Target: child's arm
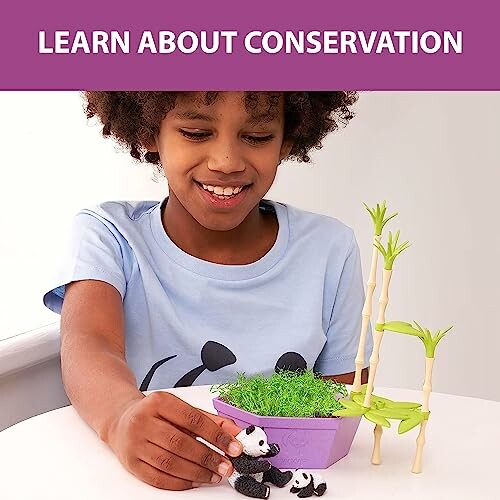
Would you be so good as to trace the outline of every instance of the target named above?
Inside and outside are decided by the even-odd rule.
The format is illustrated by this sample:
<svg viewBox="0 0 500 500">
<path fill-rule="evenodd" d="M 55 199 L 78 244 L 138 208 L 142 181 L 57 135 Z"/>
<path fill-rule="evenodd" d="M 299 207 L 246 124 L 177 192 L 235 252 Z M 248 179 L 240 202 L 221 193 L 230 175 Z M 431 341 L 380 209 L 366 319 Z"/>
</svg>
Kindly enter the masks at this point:
<svg viewBox="0 0 500 500">
<path fill-rule="evenodd" d="M 358 348 L 361 325 L 361 313 L 365 299 L 359 248 L 351 229 L 346 236 L 350 235 L 350 241 L 339 279 L 329 325 L 326 333 L 327 341 L 315 364 L 314 369 L 326 378 L 333 379 L 344 383 L 353 384 L 355 373 L 348 371 L 355 368 L 355 359 Z M 364 352 L 365 363 L 367 364 L 372 347 L 371 329 L 368 329 Z M 366 367 L 362 372 L 362 383 L 366 383 L 368 379 L 368 371 Z"/>
<path fill-rule="evenodd" d="M 81 416 L 113 450 L 125 468 L 144 481 L 160 488 L 177 490 L 191 488 L 193 483 L 216 482 L 224 472 L 218 467 L 222 464 L 227 466 L 226 474 L 231 472 L 231 462 L 194 438 L 200 436 L 220 449 L 233 456 L 241 454 L 241 444 L 232 438 L 241 430 L 228 420 L 214 419 L 171 394 L 158 392 L 145 396 L 137 389 L 135 378 L 125 361 L 124 326 L 123 309 L 120 294 L 114 287 L 101 281 L 85 280 L 67 284 L 61 317 L 61 356 L 63 379 L 68 396 L 75 408 Z"/>
<path fill-rule="evenodd" d="M 355 375 L 355 372 L 348 373 L 342 374 L 324 376 L 321 378 L 335 381 L 340 382 L 347 384 L 353 384 Z M 361 373 L 361 383 L 364 384 L 368 382 L 368 368 L 364 368 Z"/>
</svg>

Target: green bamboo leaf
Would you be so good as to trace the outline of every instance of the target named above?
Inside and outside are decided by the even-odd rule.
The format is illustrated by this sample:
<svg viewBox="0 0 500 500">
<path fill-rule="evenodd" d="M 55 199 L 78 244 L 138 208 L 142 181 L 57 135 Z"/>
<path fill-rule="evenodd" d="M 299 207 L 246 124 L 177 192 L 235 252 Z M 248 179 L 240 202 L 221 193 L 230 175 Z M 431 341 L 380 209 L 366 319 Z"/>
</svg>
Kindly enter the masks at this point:
<svg viewBox="0 0 500 500">
<path fill-rule="evenodd" d="M 383 230 L 385 225 L 393 218 L 399 214 L 397 212 L 385 218 L 387 208 L 385 199 L 382 203 L 377 203 L 374 208 L 369 207 L 366 203 L 363 203 L 366 209 L 369 213 L 374 224 L 374 232 L 376 236 L 380 236 Z"/>
<path fill-rule="evenodd" d="M 450 326 L 448 327 L 444 330 L 443 331 L 442 333 L 441 331 L 441 335 L 445 335 L 447 332 L 453 328 L 453 326 Z"/>
<path fill-rule="evenodd" d="M 361 394 L 354 394 L 356 395 L 351 395 L 351 400 L 360 405 L 363 405 L 365 395 Z"/>
<path fill-rule="evenodd" d="M 340 399 L 339 401 L 345 408 L 355 410 L 359 408 L 360 406 L 360 405 L 353 401 L 345 399 Z"/>
<path fill-rule="evenodd" d="M 375 414 L 373 410 L 370 410 L 364 414 L 364 417 L 374 423 L 380 425 L 384 427 L 390 428 L 390 423 L 387 419 L 382 416 Z"/>
<path fill-rule="evenodd" d="M 367 410 L 368 409 L 360 407 L 356 409 L 348 409 L 338 410 L 332 414 L 333 416 L 340 417 L 349 417 L 360 416 L 364 414 Z"/>
<path fill-rule="evenodd" d="M 410 242 L 407 240 L 398 247 L 396 248 L 394 252 L 395 254 L 399 254 L 411 246 Z"/>
<path fill-rule="evenodd" d="M 413 323 L 415 324 L 417 328 L 421 333 L 421 334 L 425 335 L 425 331 L 424 330 L 421 326 L 422 325 L 418 324 L 414 319 Z"/>
<path fill-rule="evenodd" d="M 381 403 L 385 404 L 383 405 L 388 405 L 388 403 L 393 403 L 393 401 L 389 399 L 381 397 L 376 395 L 372 395 L 372 400 Z"/>
<path fill-rule="evenodd" d="M 361 405 L 363 405 L 366 393 L 367 384 L 362 384 L 360 393 L 351 393 L 351 400 Z M 383 397 L 372 394 L 371 399 L 372 403 L 379 403 L 381 407 L 386 406 L 387 402 L 391 403 L 391 400 Z"/>
<path fill-rule="evenodd" d="M 405 433 L 417 426 L 424 420 L 424 414 L 420 413 L 415 413 L 415 415 L 408 419 L 404 420 L 401 421 L 398 428 L 398 433 L 401 434 Z"/>
<path fill-rule="evenodd" d="M 421 333 L 416 329 L 409 323 L 401 321 L 392 321 L 384 324 L 384 329 L 389 331 L 417 336 L 421 337 Z"/>
<path fill-rule="evenodd" d="M 378 242 L 374 243 L 373 242 L 373 246 L 375 246 L 380 252 L 385 259 L 387 257 L 387 253 L 384 247 Z"/>
<path fill-rule="evenodd" d="M 437 347 L 437 345 L 442 339 L 445 335 L 445 333 L 439 333 L 433 338 L 433 342 Z"/>
<path fill-rule="evenodd" d="M 407 419 L 411 417 L 412 411 L 411 409 L 397 408 L 382 408 L 380 409 L 372 410 L 370 411 L 385 418 L 396 419 Z"/>
<path fill-rule="evenodd" d="M 363 202 L 363 204 L 370 215 L 374 224 L 376 224 L 376 216 L 375 211 L 370 208 L 367 204 Z"/>
<path fill-rule="evenodd" d="M 411 402 L 407 402 L 391 401 L 385 404 L 388 408 L 399 409 L 413 409 L 420 408 L 422 404 Z"/>
<path fill-rule="evenodd" d="M 372 394 L 371 396 L 371 400 L 374 401 L 380 402 L 382 403 L 391 402 L 391 400 L 377 395 L 376 394 Z M 369 384 L 363 384 L 361 387 L 361 392 L 359 393 L 353 393 L 356 394 L 360 394 L 364 396 L 366 394 L 367 386 Z M 364 398 L 363 396 L 363 401 L 361 402 L 364 402 Z"/>
<path fill-rule="evenodd" d="M 400 230 L 397 230 L 396 234 L 394 239 L 390 238 L 390 241 L 394 250 L 397 246 L 397 245 L 399 238 L 400 234 Z M 390 235 L 391 237 L 391 233 L 389 233 Z"/>
<path fill-rule="evenodd" d="M 387 222 L 398 215 L 397 211 L 396 213 L 395 213 L 383 220 L 382 225 L 382 229 L 387 223 Z"/>
</svg>

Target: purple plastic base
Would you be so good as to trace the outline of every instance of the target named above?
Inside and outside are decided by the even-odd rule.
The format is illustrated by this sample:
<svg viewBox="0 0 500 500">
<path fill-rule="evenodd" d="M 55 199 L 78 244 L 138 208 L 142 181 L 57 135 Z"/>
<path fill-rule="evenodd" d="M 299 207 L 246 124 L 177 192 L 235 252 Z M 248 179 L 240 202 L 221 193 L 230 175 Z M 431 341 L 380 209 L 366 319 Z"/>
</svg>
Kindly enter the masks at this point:
<svg viewBox="0 0 500 500">
<path fill-rule="evenodd" d="M 215 398 L 212 403 L 219 415 L 233 419 L 241 427 L 246 427 L 252 424 L 263 428 L 267 434 L 269 442 L 276 443 L 280 446 L 280 454 L 268 460 L 278 468 L 290 468 L 325 469 L 347 455 L 357 430 L 361 417 L 314 418 L 270 417 L 257 415 L 237 408 L 224 402 L 219 398 Z"/>
</svg>

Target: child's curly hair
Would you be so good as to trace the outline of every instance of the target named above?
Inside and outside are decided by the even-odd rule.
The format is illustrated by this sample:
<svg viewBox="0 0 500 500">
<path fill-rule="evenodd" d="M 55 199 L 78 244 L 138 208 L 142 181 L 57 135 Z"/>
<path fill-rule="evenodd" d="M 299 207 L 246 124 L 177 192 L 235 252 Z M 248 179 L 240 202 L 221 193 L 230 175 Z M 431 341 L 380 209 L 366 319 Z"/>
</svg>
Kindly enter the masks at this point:
<svg viewBox="0 0 500 500">
<path fill-rule="evenodd" d="M 132 157 L 139 161 L 143 161 L 161 166 L 159 153 L 148 152 L 144 145 L 152 142 L 159 132 L 161 121 L 170 110 L 174 108 L 177 96 L 189 94 L 188 92 L 118 91 L 89 91 L 82 94 L 85 100 L 85 111 L 88 118 L 97 116 L 103 125 L 102 132 L 104 136 L 111 136 L 128 149 Z M 284 95 L 285 125 L 284 138 L 292 140 L 293 145 L 288 158 L 306 162 L 311 161 L 308 152 L 313 148 L 320 149 L 322 139 L 330 132 L 335 130 L 341 125 L 346 125 L 354 116 L 351 106 L 356 102 L 358 95 L 353 91 L 334 91 L 330 92 L 245 92 L 245 107 L 249 113 L 261 111 L 264 104 L 271 119 L 277 108 L 281 95 Z M 203 98 L 205 104 L 212 104 L 218 97 L 220 92 L 205 92 Z"/>
</svg>

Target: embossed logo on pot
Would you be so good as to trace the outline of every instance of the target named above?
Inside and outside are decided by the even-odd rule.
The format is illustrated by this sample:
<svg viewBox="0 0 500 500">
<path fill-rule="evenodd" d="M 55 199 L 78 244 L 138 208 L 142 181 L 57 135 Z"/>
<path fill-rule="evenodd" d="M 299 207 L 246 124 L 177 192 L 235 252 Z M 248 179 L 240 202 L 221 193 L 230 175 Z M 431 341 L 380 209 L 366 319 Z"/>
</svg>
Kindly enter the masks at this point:
<svg viewBox="0 0 500 500">
<path fill-rule="evenodd" d="M 307 438 L 304 432 L 300 431 L 292 431 L 284 436 L 283 443 L 288 447 L 292 447 L 297 450 L 297 454 L 301 454 L 301 448 L 307 445 Z"/>
</svg>

